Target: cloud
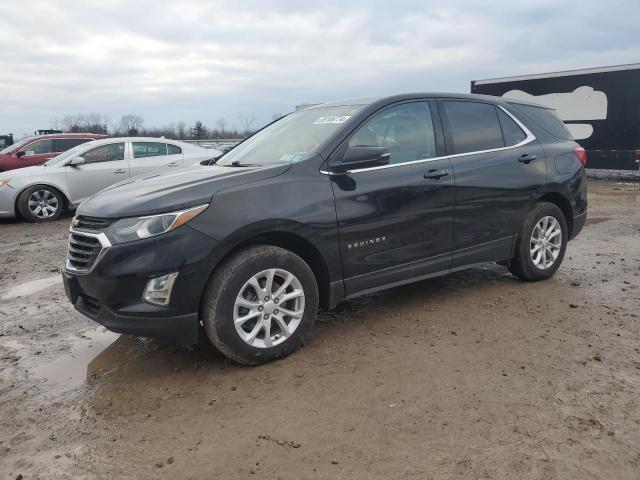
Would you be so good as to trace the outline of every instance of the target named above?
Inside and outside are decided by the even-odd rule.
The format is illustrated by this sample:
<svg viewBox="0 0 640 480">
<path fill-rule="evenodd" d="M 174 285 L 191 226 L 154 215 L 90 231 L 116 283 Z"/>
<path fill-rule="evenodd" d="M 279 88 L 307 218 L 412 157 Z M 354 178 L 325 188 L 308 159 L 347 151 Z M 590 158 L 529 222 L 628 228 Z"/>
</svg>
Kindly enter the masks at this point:
<svg viewBox="0 0 640 480">
<path fill-rule="evenodd" d="M 467 91 L 470 79 L 633 62 L 640 58 L 636 32 L 639 14 L 634 1 L 576 1 L 564 2 L 541 0 L 483 2 L 454 0 L 443 3 L 407 0 L 386 1 L 374 0 L 303 2 L 290 0 L 272 1 L 155 1 L 151 2 L 113 1 L 4 1 L 0 22 L 1 76 L 0 133 L 11 131 L 19 134 L 48 126 L 52 118 L 75 112 L 101 112 L 115 119 L 126 112 L 144 115 L 147 126 L 200 119 L 210 124 L 221 115 L 233 122 L 240 111 L 254 112 L 261 123 L 267 121 L 274 112 L 287 112 L 299 103 L 391 92 L 436 90 Z"/>
</svg>

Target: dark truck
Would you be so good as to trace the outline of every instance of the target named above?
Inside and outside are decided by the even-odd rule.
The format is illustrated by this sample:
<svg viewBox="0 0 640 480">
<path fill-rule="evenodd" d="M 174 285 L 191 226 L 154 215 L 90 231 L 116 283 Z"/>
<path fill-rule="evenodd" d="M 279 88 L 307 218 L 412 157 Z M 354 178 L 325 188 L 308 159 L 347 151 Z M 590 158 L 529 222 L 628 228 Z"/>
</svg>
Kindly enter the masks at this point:
<svg viewBox="0 0 640 480">
<path fill-rule="evenodd" d="M 587 150 L 588 158 L 587 168 L 631 170 L 638 170 L 640 162 L 640 64 L 624 65 L 549 73 L 471 81 L 471 92 L 536 102 L 554 109 L 566 124 L 576 141 Z"/>
<path fill-rule="evenodd" d="M 13 144 L 14 142 L 13 138 L 13 134 L 10 134 L 6 135 L 0 135 L 0 150 L 1 150 Z"/>
</svg>

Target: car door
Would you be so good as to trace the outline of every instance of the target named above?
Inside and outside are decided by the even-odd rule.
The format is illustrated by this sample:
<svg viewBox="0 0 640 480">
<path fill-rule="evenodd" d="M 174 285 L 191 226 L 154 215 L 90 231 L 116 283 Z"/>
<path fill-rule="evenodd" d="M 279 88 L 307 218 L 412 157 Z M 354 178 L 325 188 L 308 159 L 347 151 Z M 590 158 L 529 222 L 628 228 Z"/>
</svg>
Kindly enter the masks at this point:
<svg viewBox="0 0 640 480">
<path fill-rule="evenodd" d="M 130 155 L 127 148 L 127 142 L 113 142 L 115 143 L 104 144 L 90 149 L 79 155 L 86 162 L 81 165 L 67 165 L 65 169 L 67 184 L 71 203 L 77 205 L 93 194 L 113 184 L 129 178 L 129 159 Z"/>
<path fill-rule="evenodd" d="M 387 147 L 390 153 L 389 165 L 353 170 L 341 175 L 331 175 L 336 208 L 346 292 L 348 296 L 407 281 L 448 269 L 451 262 L 453 206 L 453 177 L 449 160 L 445 158 L 437 158 L 443 148 L 441 127 L 434 112 L 435 104 L 427 101 L 414 101 L 394 105 L 376 113 L 361 125 L 345 144 L 352 147 L 360 146 Z"/>
<path fill-rule="evenodd" d="M 537 191 L 543 186 L 546 180 L 546 165 L 544 151 L 533 135 L 513 114 L 494 104 L 467 100 L 454 99 L 437 101 L 442 118 L 447 146 L 455 175 L 455 199 L 453 268 L 476 263 L 506 260 L 511 257 L 515 236 Z"/>
<path fill-rule="evenodd" d="M 50 157 L 54 156 L 54 144 L 53 139 L 45 139 L 37 140 L 26 146 L 15 154 L 19 159 L 21 167 L 33 166 L 42 164 Z"/>
<path fill-rule="evenodd" d="M 177 154 L 174 145 L 169 145 L 164 142 L 140 141 L 132 141 L 133 153 L 133 157 L 131 165 L 131 176 L 142 174 L 157 170 L 166 167 L 177 167 L 183 164 L 182 150 Z"/>
</svg>

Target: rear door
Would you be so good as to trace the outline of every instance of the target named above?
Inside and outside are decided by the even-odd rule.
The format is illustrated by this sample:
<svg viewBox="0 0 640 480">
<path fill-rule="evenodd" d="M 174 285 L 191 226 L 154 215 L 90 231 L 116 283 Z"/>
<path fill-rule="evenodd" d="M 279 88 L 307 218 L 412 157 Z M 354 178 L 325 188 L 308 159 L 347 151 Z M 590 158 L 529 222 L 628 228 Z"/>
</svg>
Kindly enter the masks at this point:
<svg viewBox="0 0 640 480">
<path fill-rule="evenodd" d="M 65 169 L 69 194 L 71 203 L 76 205 L 95 193 L 113 184 L 129 178 L 129 155 L 126 147 L 128 142 L 119 142 L 99 146 L 89 150 L 79 156 L 85 158 L 85 164 L 74 166 L 67 165 Z"/>
<path fill-rule="evenodd" d="M 347 296 L 395 283 L 401 283 L 449 268 L 451 263 L 453 200 L 453 176 L 449 160 L 436 158 L 444 146 L 437 138 L 442 139 L 440 125 L 433 113 L 436 104 L 425 101 L 414 101 L 388 107 L 375 114 L 359 127 L 348 141 L 349 146 L 386 146 L 391 153 L 389 165 L 362 169 L 331 176 L 340 238 L 340 246 Z"/>
<path fill-rule="evenodd" d="M 510 258 L 515 236 L 536 194 L 546 183 L 546 165 L 544 152 L 532 133 L 511 113 L 494 104 L 475 101 L 454 99 L 437 101 L 445 131 L 447 151 L 450 156 L 455 176 L 455 208 L 453 238 L 453 267 L 485 262 L 505 260 Z"/>
<path fill-rule="evenodd" d="M 162 142 L 137 141 L 132 143 L 133 149 L 133 157 L 131 165 L 131 176 L 142 174 L 157 170 L 166 167 L 177 167 L 183 164 L 182 150 L 178 147 Z"/>
</svg>

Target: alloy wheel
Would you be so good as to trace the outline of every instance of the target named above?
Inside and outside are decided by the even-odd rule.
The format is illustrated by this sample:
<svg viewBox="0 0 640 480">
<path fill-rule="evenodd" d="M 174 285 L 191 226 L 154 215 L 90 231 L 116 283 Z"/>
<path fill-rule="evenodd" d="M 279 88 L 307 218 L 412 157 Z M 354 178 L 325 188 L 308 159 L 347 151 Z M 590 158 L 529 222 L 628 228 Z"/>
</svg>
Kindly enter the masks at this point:
<svg viewBox="0 0 640 480">
<path fill-rule="evenodd" d="M 258 273 L 250 278 L 242 287 L 235 300 L 233 318 L 236 331 L 245 343 L 257 348 L 271 348 L 283 342 L 293 334 L 299 325 L 304 314 L 305 296 L 301 283 L 295 275 L 283 269 L 269 269 Z"/>
<path fill-rule="evenodd" d="M 30 211 L 35 217 L 43 219 L 49 218 L 55 215 L 59 207 L 59 202 L 56 196 L 51 191 L 45 190 L 36 190 L 28 197 L 28 207 Z"/>
<path fill-rule="evenodd" d="M 560 253 L 562 245 L 562 231 L 561 226 L 557 219 L 551 216 L 545 216 L 538 221 L 533 230 L 530 241 L 530 252 L 531 258 L 535 266 L 542 270 L 547 269 L 553 265 L 557 259 Z"/>
</svg>

